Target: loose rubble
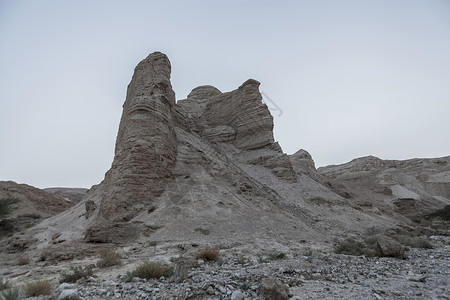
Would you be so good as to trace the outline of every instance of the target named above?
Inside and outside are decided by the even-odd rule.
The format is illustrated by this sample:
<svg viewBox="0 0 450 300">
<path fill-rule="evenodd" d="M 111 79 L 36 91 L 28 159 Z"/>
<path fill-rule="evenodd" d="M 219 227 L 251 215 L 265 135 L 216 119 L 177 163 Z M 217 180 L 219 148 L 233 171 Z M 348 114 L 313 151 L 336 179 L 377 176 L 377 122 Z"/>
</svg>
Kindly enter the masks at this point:
<svg viewBox="0 0 450 300">
<path fill-rule="evenodd" d="M 178 283 L 175 277 L 148 280 L 134 277 L 129 283 L 124 281 L 126 274 L 112 280 L 99 277 L 91 277 L 85 280 L 80 280 L 75 284 L 62 283 L 55 291 L 53 297 L 64 299 L 63 295 L 73 295 L 82 299 L 251 299 L 277 299 L 275 298 L 263 298 L 261 283 L 269 278 L 286 286 L 286 292 L 291 299 L 450 299 L 450 236 L 433 236 L 429 238 L 434 245 L 434 249 L 411 249 L 405 252 L 406 259 L 351 256 L 315 251 L 304 253 L 288 253 L 285 258 L 271 260 L 256 257 L 244 259 L 240 257 L 226 257 L 226 252 L 222 253 L 225 257 L 216 262 L 206 262 L 201 265 L 195 264 L 190 269 L 186 277 Z M 31 299 L 51 299 L 43 297 Z"/>
</svg>

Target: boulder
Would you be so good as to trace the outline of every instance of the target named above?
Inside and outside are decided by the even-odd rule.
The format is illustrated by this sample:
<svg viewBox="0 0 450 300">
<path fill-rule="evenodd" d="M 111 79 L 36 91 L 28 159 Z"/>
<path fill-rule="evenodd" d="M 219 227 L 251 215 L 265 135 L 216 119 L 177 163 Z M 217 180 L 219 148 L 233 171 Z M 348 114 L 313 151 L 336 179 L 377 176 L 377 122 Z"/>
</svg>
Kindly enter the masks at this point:
<svg viewBox="0 0 450 300">
<path fill-rule="evenodd" d="M 378 238 L 377 243 L 377 247 L 381 254 L 386 257 L 393 257 L 401 259 L 405 258 L 404 252 L 404 248 L 399 242 L 392 238 L 387 236 L 382 236 Z"/>
<path fill-rule="evenodd" d="M 260 294 L 263 299 L 268 300 L 285 300 L 289 298 L 289 292 L 288 287 L 279 280 L 272 277 L 266 277 L 261 280 L 260 290 Z"/>
</svg>

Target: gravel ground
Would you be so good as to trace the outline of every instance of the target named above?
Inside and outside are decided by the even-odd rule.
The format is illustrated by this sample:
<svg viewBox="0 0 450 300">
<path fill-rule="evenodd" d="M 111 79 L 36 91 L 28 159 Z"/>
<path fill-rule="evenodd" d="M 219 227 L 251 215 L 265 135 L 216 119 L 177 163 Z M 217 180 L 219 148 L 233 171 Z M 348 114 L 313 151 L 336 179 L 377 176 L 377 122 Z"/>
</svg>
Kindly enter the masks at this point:
<svg viewBox="0 0 450 300">
<path fill-rule="evenodd" d="M 197 261 L 195 267 L 190 267 L 185 274 L 178 277 L 178 283 L 176 277 L 147 280 L 135 278 L 130 282 L 124 282 L 122 275 L 114 279 L 107 279 L 100 276 L 82 280 L 75 284 L 62 284 L 54 293 L 52 297 L 57 298 L 62 292 L 76 294 L 82 299 L 259 299 L 261 279 L 270 276 L 277 278 L 288 286 L 291 299 L 450 299 L 450 236 L 432 236 L 430 239 L 435 249 L 411 249 L 407 252 L 407 259 L 403 260 L 392 258 L 369 258 L 361 256 L 350 256 L 314 251 L 301 255 L 287 254 L 286 258 L 261 261 L 259 258 L 226 257 L 216 262 Z M 30 299 L 46 299 L 43 297 Z"/>
</svg>

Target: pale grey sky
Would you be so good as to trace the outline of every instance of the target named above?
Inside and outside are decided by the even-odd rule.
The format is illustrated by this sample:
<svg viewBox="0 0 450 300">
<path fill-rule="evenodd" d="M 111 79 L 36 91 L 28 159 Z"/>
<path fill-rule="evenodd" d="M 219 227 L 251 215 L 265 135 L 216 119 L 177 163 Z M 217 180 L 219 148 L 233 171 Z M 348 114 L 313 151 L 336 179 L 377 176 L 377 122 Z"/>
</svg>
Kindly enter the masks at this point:
<svg viewBox="0 0 450 300">
<path fill-rule="evenodd" d="M 272 99 L 283 113 L 274 112 L 275 136 L 286 153 L 290 154 L 302 148 L 310 152 L 318 166 L 344 163 L 356 157 L 373 155 L 386 159 L 450 156 L 450 1 L 392 0 L 316 1 L 141 1 L 81 0 L 71 1 L 49 0 L 0 0 L 0 180 L 11 180 L 40 187 L 61 186 L 88 187 L 101 181 L 112 163 L 115 140 L 127 86 L 137 63 L 153 51 L 161 51 L 167 54 L 172 64 L 172 84 L 178 99 L 183 99 L 197 85 L 211 84 L 223 91 L 233 90 L 250 77 L 262 82 L 260 89 Z"/>
</svg>

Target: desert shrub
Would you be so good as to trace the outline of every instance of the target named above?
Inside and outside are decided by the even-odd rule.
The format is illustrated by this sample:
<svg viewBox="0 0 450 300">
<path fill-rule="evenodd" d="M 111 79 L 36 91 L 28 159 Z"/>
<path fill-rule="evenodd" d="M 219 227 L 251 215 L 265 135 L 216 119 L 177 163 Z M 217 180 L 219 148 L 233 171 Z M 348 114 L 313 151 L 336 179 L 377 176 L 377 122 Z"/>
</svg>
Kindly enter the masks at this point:
<svg viewBox="0 0 450 300">
<path fill-rule="evenodd" d="M 281 260 L 285 258 L 286 258 L 286 254 L 281 252 L 279 253 L 273 253 L 269 254 L 268 258 L 270 259 L 268 260 Z"/>
<path fill-rule="evenodd" d="M 34 297 L 42 295 L 50 295 L 51 293 L 51 283 L 47 280 L 39 280 L 34 282 L 26 284 L 24 288 L 24 292 L 26 296 L 30 297 Z"/>
<path fill-rule="evenodd" d="M 0 291 L 6 290 L 6 289 L 10 288 L 10 284 L 8 280 L 1 278 L 0 279 Z"/>
<path fill-rule="evenodd" d="M 205 248 L 205 249 L 198 251 L 195 256 L 198 259 L 202 259 L 208 261 L 218 261 L 219 257 L 219 250 L 218 250 L 214 248 Z"/>
<path fill-rule="evenodd" d="M 40 219 L 41 217 L 41 215 L 32 213 L 28 213 L 30 214 L 25 214 L 18 216 L 21 217 L 22 217 L 34 219 Z"/>
<path fill-rule="evenodd" d="M 338 254 L 342 254 L 349 255 L 359 256 L 363 255 L 371 257 L 372 256 L 378 256 L 379 254 L 377 251 L 368 247 L 364 243 L 351 239 L 347 239 L 338 243 L 335 247 L 334 252 Z"/>
<path fill-rule="evenodd" d="M 80 280 L 78 279 L 91 277 L 93 274 L 93 270 L 92 272 L 93 267 L 91 266 L 84 267 L 78 266 L 76 267 L 72 267 L 70 268 L 72 272 L 70 273 L 64 274 L 64 272 L 61 276 L 60 283 L 64 283 L 65 282 L 70 283 L 74 283 Z"/>
<path fill-rule="evenodd" d="M 249 260 L 243 256 L 239 256 L 236 260 L 236 263 L 240 265 L 243 265 L 249 262 Z"/>
<path fill-rule="evenodd" d="M 447 221 L 450 221 L 450 205 L 448 205 L 443 208 L 436 211 L 432 213 L 427 215 L 426 217 L 429 218 L 440 218 Z"/>
<path fill-rule="evenodd" d="M 1 291 L 1 296 L 2 296 L 4 300 L 16 300 L 19 296 L 19 289 L 15 287 L 13 288 L 11 288 Z"/>
<path fill-rule="evenodd" d="M 107 249 L 103 249 L 99 251 L 100 260 L 97 263 L 97 267 L 101 268 L 118 265 L 121 265 L 122 261 L 121 262 L 122 257 L 120 253 L 116 252 L 115 250 Z"/>
<path fill-rule="evenodd" d="M 8 215 L 11 211 L 11 205 L 18 202 L 20 200 L 13 198 L 2 198 L 4 199 L 0 199 L 0 217 Z"/>
<path fill-rule="evenodd" d="M 136 277 L 148 279 L 153 278 L 158 279 L 163 276 L 167 278 L 173 275 L 174 271 L 172 267 L 170 267 L 164 266 L 158 263 L 150 262 L 145 262 L 136 268 L 135 273 Z"/>
<path fill-rule="evenodd" d="M 274 252 L 275 253 L 270 253 L 266 255 L 262 256 L 258 255 L 258 262 L 261 263 L 265 263 L 276 260 L 281 260 L 285 258 L 286 258 L 286 254 L 281 252 L 280 253 Z"/>
<path fill-rule="evenodd" d="M 422 236 L 418 236 L 398 235 L 392 235 L 391 237 L 395 239 L 400 243 L 405 246 L 412 247 L 410 248 L 415 248 L 432 249 L 433 247 L 432 245 L 426 237 Z"/>
<path fill-rule="evenodd" d="M 20 265 L 28 265 L 31 261 L 31 259 L 27 256 L 19 256 L 17 259 L 17 263 Z"/>
<path fill-rule="evenodd" d="M 246 282 L 244 282 L 240 284 L 239 287 L 242 291 L 247 291 L 250 287 L 248 283 Z"/>
<path fill-rule="evenodd" d="M 131 271 L 126 271 L 128 272 L 124 275 L 123 280 L 125 282 L 131 282 L 133 278 L 138 277 L 135 270 Z"/>
</svg>

